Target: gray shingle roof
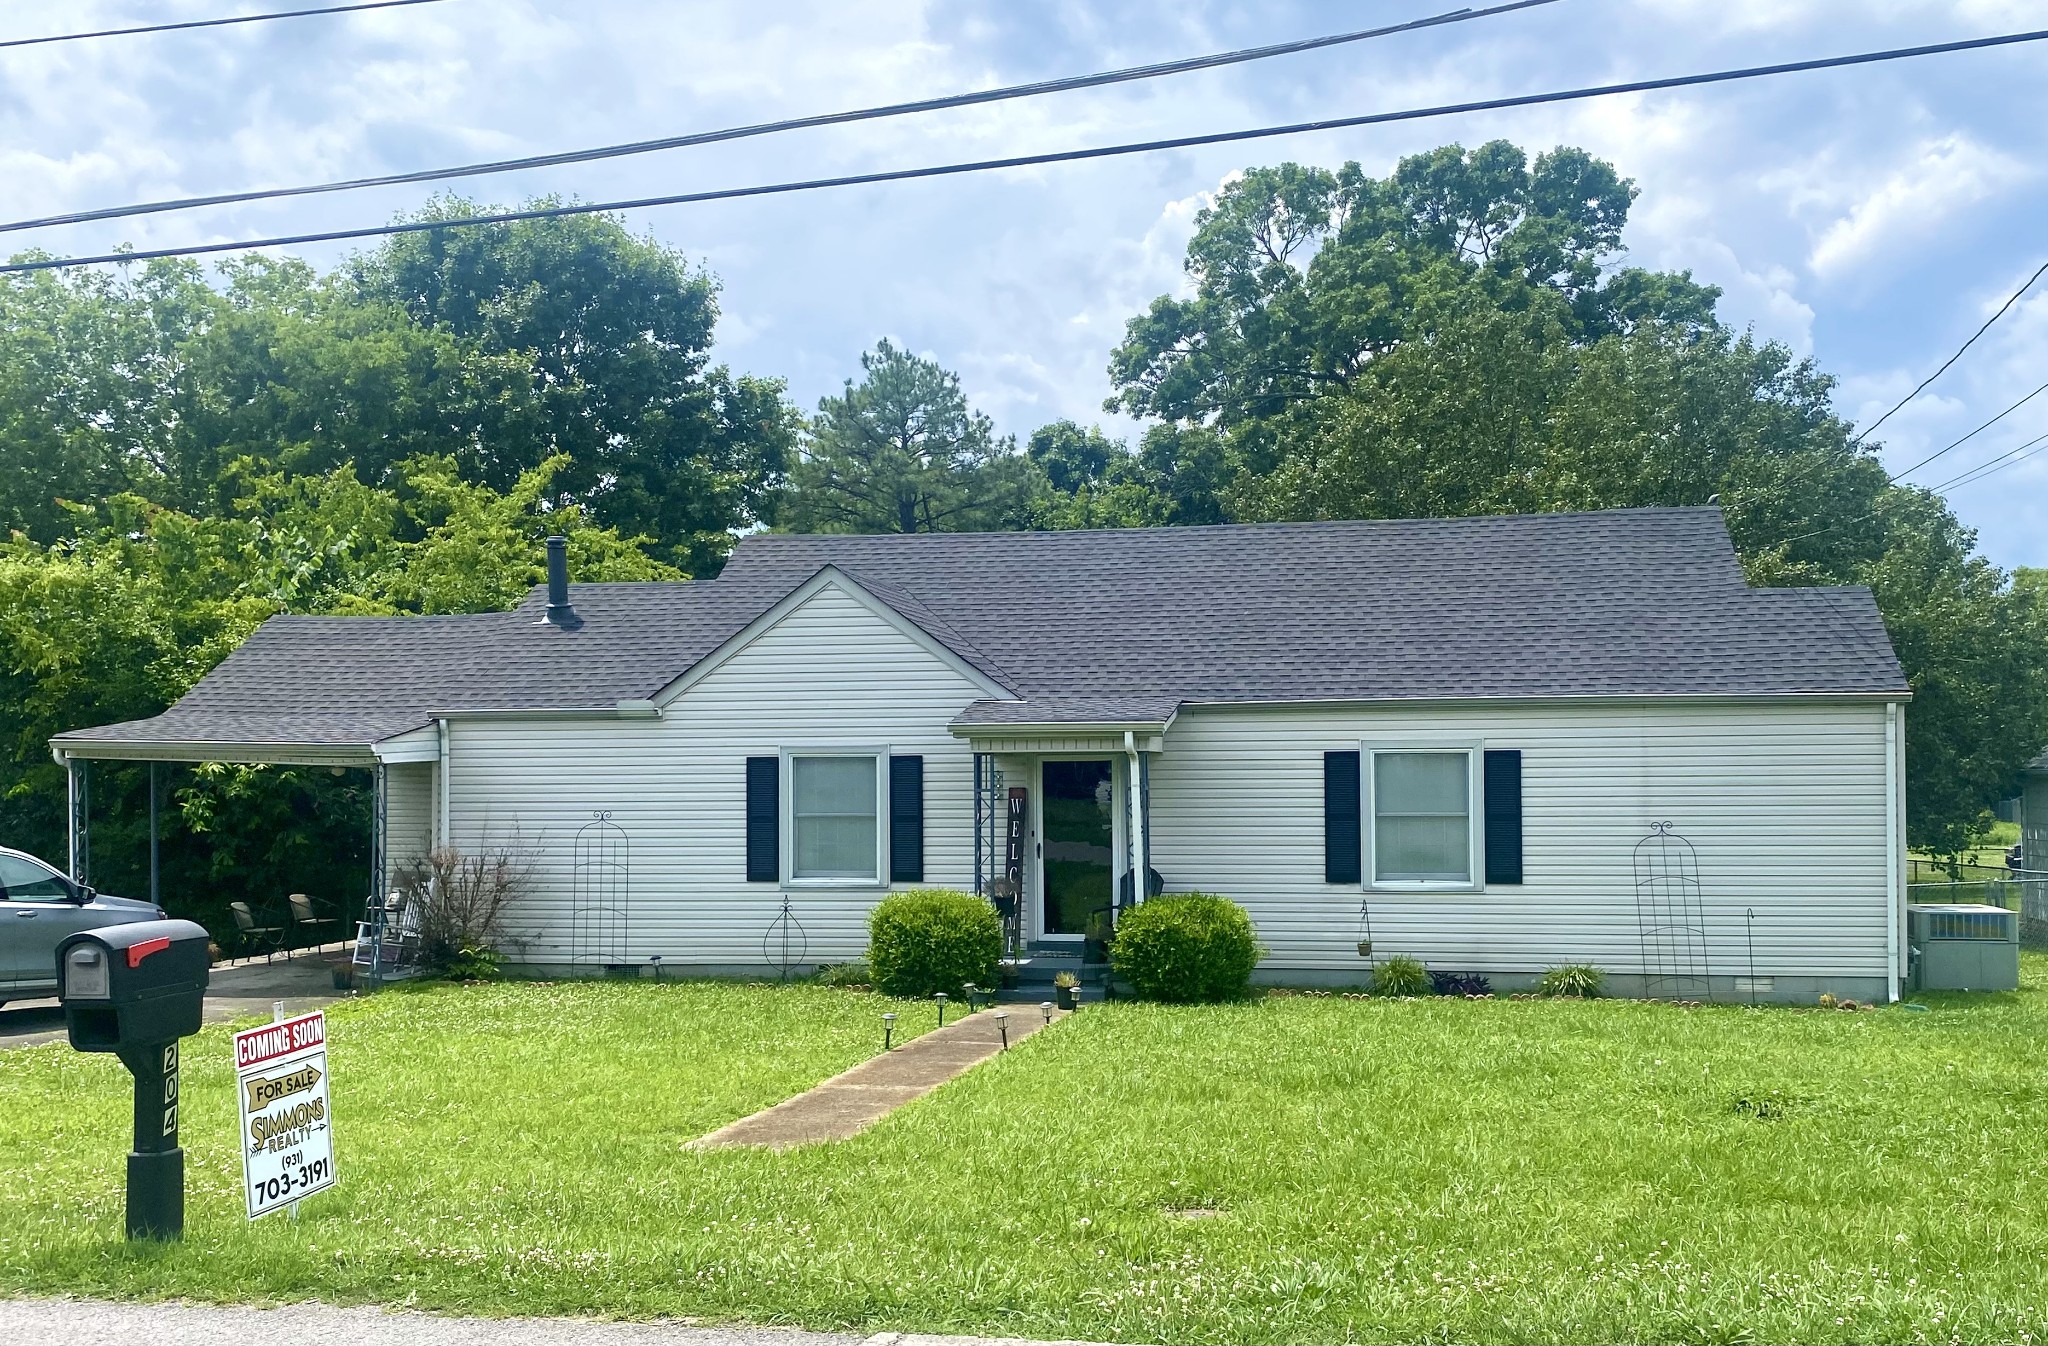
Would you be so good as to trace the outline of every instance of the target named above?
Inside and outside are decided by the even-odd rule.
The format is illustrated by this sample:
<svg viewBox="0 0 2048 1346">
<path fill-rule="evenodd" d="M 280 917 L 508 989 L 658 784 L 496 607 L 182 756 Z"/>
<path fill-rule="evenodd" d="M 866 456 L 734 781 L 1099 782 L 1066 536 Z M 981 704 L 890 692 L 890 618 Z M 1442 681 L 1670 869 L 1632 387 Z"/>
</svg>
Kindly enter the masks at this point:
<svg viewBox="0 0 2048 1346">
<path fill-rule="evenodd" d="M 649 697 L 826 565 L 837 566 L 1022 701 L 977 703 L 961 721 L 984 724 L 1163 720 L 1181 702 L 1670 695 L 1905 694 L 1908 689 L 1869 591 L 1862 589 L 1748 589 L 1717 509 L 1647 509 L 1552 515 L 1106 531 L 901 536 L 757 535 L 743 539 L 718 580 L 682 584 L 577 584 L 571 593 L 584 625 L 568 632 L 539 623 L 540 591 L 511 613 L 425 618 L 274 618 L 161 718 L 60 737 L 62 741 L 278 732 L 303 718 L 307 734 L 394 734 L 444 712 L 484 709 L 599 707 Z"/>
</svg>

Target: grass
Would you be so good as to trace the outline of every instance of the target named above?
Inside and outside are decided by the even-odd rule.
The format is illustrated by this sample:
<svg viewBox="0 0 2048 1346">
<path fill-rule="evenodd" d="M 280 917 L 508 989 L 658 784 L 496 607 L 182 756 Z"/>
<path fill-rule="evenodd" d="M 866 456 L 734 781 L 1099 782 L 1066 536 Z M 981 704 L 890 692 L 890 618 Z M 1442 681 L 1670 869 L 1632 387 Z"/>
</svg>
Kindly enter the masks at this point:
<svg viewBox="0 0 2048 1346">
<path fill-rule="evenodd" d="M 843 1327 L 1176 1342 L 1501 1341 L 2039 1341 L 2048 1321 L 2048 959 L 2029 954 L 2019 994 L 1925 999 L 1932 1012 L 1698 1008 L 1629 1003 L 1284 997 L 1211 1008 L 1095 1006 L 847 1142 L 783 1154 L 687 1151 L 688 1139 L 871 1052 L 880 1000 L 855 992 L 683 984 L 452 988 L 385 995 L 335 1011 L 330 1032 L 342 1182 L 291 1223 L 242 1221 L 224 1037 L 215 1029 L 188 1047 L 186 1091 L 190 1216 L 183 1246 L 132 1248 L 119 1241 L 126 1082 L 112 1062 L 48 1048 L 0 1053 L 0 1292 L 397 1302 L 448 1311 L 702 1317 Z"/>
</svg>

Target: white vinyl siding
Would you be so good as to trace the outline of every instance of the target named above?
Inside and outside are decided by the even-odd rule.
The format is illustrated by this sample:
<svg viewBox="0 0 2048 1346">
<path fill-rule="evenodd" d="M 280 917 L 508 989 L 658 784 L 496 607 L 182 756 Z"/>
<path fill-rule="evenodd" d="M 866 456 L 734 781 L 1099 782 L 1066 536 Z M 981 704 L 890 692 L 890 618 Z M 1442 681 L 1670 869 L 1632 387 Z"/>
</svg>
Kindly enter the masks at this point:
<svg viewBox="0 0 2048 1346">
<path fill-rule="evenodd" d="M 423 860 L 432 847 L 436 803 L 435 780 L 436 764 L 429 762 L 389 763 L 385 766 L 386 892 L 393 886 L 392 875 Z"/>
<path fill-rule="evenodd" d="M 1748 975 L 1746 912 L 1753 910 L 1757 975 L 1883 976 L 1887 954 L 1886 750 L 1883 705 L 1786 701 L 1772 703 L 1482 704 L 1400 708 L 1186 707 L 1172 727 L 1152 775 L 1152 860 L 1170 891 L 1200 889 L 1229 895 L 1251 910 L 1272 969 L 1359 973 L 1360 903 L 1368 900 L 1376 952 L 1413 954 L 1440 970 L 1511 974 L 1582 959 L 1623 974 L 1642 968 L 1632 851 L 1654 821 L 1668 821 L 1697 848 L 1713 968 L 1718 975 Z M 1465 741 L 1522 750 L 1525 882 L 1465 892 L 1383 892 L 1323 883 L 1322 753 L 1403 738 Z"/>
<path fill-rule="evenodd" d="M 452 721 L 451 832 L 460 847 L 516 833 L 539 853 L 534 896 L 512 914 L 506 953 L 516 961 L 565 964 L 574 958 L 571 917 L 575 834 L 602 808 L 625 833 L 631 854 L 626 947 L 632 962 L 660 953 L 665 967 L 760 967 L 764 941 L 787 893 L 811 962 L 856 959 L 866 948 L 866 916 L 885 886 L 803 888 L 745 882 L 745 764 L 747 757 L 778 757 L 786 750 L 913 754 L 924 756 L 926 883 L 972 888 L 972 749 L 948 732 L 949 720 L 986 692 L 849 593 L 827 585 L 686 690 L 655 720 L 577 718 Z"/>
</svg>

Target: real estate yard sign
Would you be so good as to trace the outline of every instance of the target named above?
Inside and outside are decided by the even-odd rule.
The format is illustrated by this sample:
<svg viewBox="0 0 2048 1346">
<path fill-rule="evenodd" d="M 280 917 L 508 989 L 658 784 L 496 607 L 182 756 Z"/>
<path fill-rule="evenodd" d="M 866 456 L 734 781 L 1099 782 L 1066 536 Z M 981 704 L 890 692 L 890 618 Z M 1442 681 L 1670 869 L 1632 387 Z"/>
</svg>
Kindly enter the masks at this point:
<svg viewBox="0 0 2048 1346">
<path fill-rule="evenodd" d="M 323 1014 L 318 1011 L 236 1034 L 235 1051 L 247 1212 L 252 1220 L 288 1206 L 336 1182 Z"/>
</svg>

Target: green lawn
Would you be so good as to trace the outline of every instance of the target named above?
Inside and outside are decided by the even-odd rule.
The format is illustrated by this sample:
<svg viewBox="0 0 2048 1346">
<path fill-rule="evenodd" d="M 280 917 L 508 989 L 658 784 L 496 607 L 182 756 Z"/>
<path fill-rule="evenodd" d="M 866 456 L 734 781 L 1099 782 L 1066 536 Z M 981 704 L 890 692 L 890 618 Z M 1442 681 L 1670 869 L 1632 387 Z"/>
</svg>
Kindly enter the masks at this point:
<svg viewBox="0 0 2048 1346">
<path fill-rule="evenodd" d="M 2048 1336 L 2048 959 L 2029 955 L 2021 994 L 1930 999 L 1932 1013 L 1284 997 L 1213 1009 L 1094 1006 L 847 1143 L 784 1154 L 686 1151 L 688 1139 L 871 1052 L 882 1001 L 854 992 L 705 985 L 509 986 L 391 993 L 335 1011 L 330 1030 L 342 1186 L 310 1201 L 300 1222 L 242 1222 L 224 1035 L 215 1029 L 187 1048 L 190 1226 L 182 1247 L 135 1250 L 119 1241 L 125 1082 L 114 1063 L 53 1048 L 0 1053 L 0 1291 L 388 1302 L 492 1313 L 674 1314 L 863 1329 L 924 1329 L 1163 1342 L 1512 1341 L 2036 1341 Z"/>
</svg>

